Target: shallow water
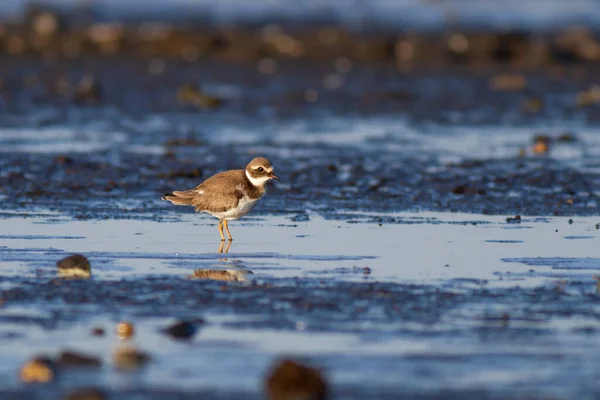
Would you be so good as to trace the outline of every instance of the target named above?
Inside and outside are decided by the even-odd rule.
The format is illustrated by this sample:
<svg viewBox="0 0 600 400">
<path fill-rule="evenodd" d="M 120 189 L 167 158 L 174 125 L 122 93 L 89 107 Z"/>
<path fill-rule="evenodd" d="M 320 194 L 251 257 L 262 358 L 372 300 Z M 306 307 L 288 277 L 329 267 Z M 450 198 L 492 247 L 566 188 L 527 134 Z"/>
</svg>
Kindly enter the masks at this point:
<svg viewBox="0 0 600 400">
<path fill-rule="evenodd" d="M 443 398 L 529 397 L 586 398 L 595 391 L 596 355 L 588 343 L 600 326 L 597 321 L 600 305 L 594 275 L 600 272 L 600 251 L 593 245 L 598 235 L 594 218 L 524 217 L 520 224 L 507 223 L 505 217 L 446 213 L 399 213 L 387 215 L 394 223 L 372 223 L 369 213 L 347 213 L 343 219 L 326 219 L 311 213 L 306 221 L 292 222 L 289 217 L 266 216 L 243 219 L 230 226 L 235 239 L 226 255 L 217 253 L 220 244 L 213 218 L 173 212 L 173 221 L 131 220 L 73 220 L 67 215 L 47 212 L 45 216 L 6 216 L 1 222 L 4 234 L 0 237 L 2 290 L 0 375 L 4 391 L 38 391 L 19 384 L 15 373 L 22 362 L 36 353 L 55 354 L 58 350 L 73 349 L 99 356 L 105 364 L 99 371 L 66 371 L 57 383 L 45 387 L 45 393 L 61 393 L 78 386 L 99 385 L 125 397 L 147 392 L 166 398 L 187 393 L 256 398 L 262 391 L 261 381 L 272 361 L 283 355 L 296 355 L 324 368 L 340 398 L 395 397 L 400 393 L 417 398 L 437 395 Z M 133 320 L 137 331 L 130 344 L 150 352 L 154 360 L 140 372 L 122 373 L 112 368 L 111 353 L 126 344 L 113 333 L 117 320 Z M 93 264 L 91 281 L 56 280 L 55 261 L 74 252 L 84 252 Z M 177 319 L 205 319 L 197 335 L 189 341 L 174 341 L 159 331 Z M 245 281 L 227 283 L 188 279 L 195 269 L 245 271 Z M 108 331 L 105 337 L 92 337 L 89 330 L 100 325 Z"/>
<path fill-rule="evenodd" d="M 253 272 L 255 278 L 286 278 L 305 277 L 355 281 L 370 280 L 404 283 L 437 283 L 455 279 L 485 280 L 490 284 L 501 285 L 506 274 L 524 272 L 511 269 L 507 263 L 528 264 L 528 274 L 518 279 L 526 286 L 531 278 L 536 284 L 537 272 L 561 277 L 561 269 L 569 269 L 570 276 L 599 266 L 600 250 L 590 245 L 599 233 L 594 218 L 542 217 L 525 217 L 520 224 L 507 223 L 504 216 L 493 217 L 473 214 L 429 213 L 398 213 L 386 215 L 394 223 L 371 223 L 372 216 L 368 213 L 345 213 L 343 219 L 329 220 L 312 213 L 305 222 L 293 222 L 290 217 L 248 217 L 232 224 L 235 240 L 222 249 L 229 248 L 226 255 L 218 253 L 221 246 L 214 218 L 186 213 L 176 221 L 118 220 L 68 221 L 56 222 L 60 215 L 50 218 L 5 218 L 1 224 L 10 227 L 11 233 L 0 236 L 0 245 L 4 250 L 0 271 L 4 277 L 51 276 L 55 273 L 54 261 L 68 254 L 84 252 L 98 266 L 94 268 L 94 279 L 142 278 L 146 276 L 166 275 L 185 276 L 195 269 L 247 269 Z"/>
</svg>

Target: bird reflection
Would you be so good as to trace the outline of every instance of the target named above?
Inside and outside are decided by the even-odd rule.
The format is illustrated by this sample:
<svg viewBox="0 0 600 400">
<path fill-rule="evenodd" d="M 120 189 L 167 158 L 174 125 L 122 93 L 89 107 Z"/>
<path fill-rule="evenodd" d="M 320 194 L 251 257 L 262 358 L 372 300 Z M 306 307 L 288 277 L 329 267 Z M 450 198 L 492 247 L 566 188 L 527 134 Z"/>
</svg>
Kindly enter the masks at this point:
<svg viewBox="0 0 600 400">
<path fill-rule="evenodd" d="M 227 254 L 231 246 L 232 242 L 233 241 L 229 241 L 227 242 L 222 241 L 220 242 L 220 246 L 218 252 L 218 253 Z M 226 260 L 225 258 L 224 260 Z"/>
<path fill-rule="evenodd" d="M 189 276 L 190 279 L 201 279 L 221 281 L 226 281 L 243 282 L 247 281 L 249 276 L 255 274 L 250 270 L 239 260 L 230 260 L 226 257 L 220 257 L 214 267 L 216 268 L 206 269 L 195 269 L 193 275 Z M 218 253 L 221 254 L 227 254 L 231 246 L 232 242 L 221 242 Z"/>
</svg>

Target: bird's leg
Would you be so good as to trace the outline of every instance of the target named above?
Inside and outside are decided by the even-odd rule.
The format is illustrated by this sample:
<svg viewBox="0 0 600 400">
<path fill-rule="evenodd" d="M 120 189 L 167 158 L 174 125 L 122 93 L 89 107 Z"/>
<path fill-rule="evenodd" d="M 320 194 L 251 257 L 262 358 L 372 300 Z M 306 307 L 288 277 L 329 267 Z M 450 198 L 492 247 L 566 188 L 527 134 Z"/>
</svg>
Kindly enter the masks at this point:
<svg viewBox="0 0 600 400">
<path fill-rule="evenodd" d="M 225 241 L 223 239 L 220 243 L 220 247 L 219 248 L 218 253 L 223 253 L 223 249 Z M 228 243 L 230 243 L 229 241 Z"/>
<path fill-rule="evenodd" d="M 224 220 L 224 225 L 229 241 L 232 241 L 233 239 L 229 230 L 228 225 L 228 220 Z"/>
<path fill-rule="evenodd" d="M 223 232 L 223 220 L 219 220 L 218 226 L 219 234 L 220 232 L 221 241 L 224 241 L 225 239 Z"/>
</svg>

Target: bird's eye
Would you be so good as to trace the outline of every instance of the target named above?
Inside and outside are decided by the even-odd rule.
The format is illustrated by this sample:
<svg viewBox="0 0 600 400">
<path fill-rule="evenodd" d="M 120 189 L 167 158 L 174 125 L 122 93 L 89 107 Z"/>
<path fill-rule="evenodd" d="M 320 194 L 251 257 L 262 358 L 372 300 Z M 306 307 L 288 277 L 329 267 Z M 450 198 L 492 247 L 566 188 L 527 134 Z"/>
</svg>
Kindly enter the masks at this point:
<svg viewBox="0 0 600 400">
<path fill-rule="evenodd" d="M 258 171 L 262 173 L 263 171 L 264 173 L 264 168 L 262 167 L 260 167 L 259 166 Z"/>
</svg>

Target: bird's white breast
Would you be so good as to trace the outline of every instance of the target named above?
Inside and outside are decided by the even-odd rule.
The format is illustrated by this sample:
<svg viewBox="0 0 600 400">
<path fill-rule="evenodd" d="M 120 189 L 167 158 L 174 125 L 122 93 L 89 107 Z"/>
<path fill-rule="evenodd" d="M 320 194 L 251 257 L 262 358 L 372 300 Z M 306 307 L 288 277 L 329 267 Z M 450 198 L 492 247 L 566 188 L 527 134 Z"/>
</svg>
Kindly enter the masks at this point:
<svg viewBox="0 0 600 400">
<path fill-rule="evenodd" d="M 250 212 L 255 206 L 259 199 L 252 199 L 247 196 L 243 196 L 239 201 L 236 207 L 226 211 L 222 212 L 210 212 L 210 214 L 220 219 L 231 220 L 236 220 L 244 216 Z"/>
</svg>

